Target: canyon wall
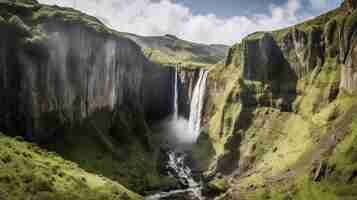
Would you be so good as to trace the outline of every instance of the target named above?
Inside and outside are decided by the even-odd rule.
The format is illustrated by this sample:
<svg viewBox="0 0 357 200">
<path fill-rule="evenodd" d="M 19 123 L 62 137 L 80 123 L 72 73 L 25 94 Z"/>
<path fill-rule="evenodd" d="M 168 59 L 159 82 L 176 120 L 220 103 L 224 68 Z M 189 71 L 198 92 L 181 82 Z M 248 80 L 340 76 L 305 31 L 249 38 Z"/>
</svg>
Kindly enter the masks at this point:
<svg viewBox="0 0 357 200">
<path fill-rule="evenodd" d="M 221 196 L 221 199 L 310 199 L 326 186 L 324 195 L 337 199 L 355 197 L 352 191 L 353 185 L 356 181 L 354 174 L 350 169 L 355 162 L 349 158 L 355 154 L 354 147 L 348 145 L 355 136 L 354 124 L 356 120 L 353 114 L 356 108 L 355 93 L 357 88 L 355 69 L 355 47 L 356 19 L 355 1 L 346 1 L 341 7 L 309 21 L 284 29 L 272 32 L 258 32 L 248 36 L 230 49 L 224 62 L 209 71 L 207 109 L 205 113 L 205 125 L 208 136 L 197 148 L 202 148 L 213 145 L 215 154 L 204 157 L 203 161 L 211 163 L 210 167 L 204 167 L 207 173 L 215 176 L 220 184 L 220 188 L 231 188 L 228 192 Z M 345 189 L 338 186 L 345 183 Z M 339 192 L 346 191 L 344 196 Z M 340 149 L 350 149 L 348 152 Z M 285 191 L 295 191 L 290 194 Z"/>
<path fill-rule="evenodd" d="M 9 135 L 21 136 L 28 140 L 36 142 L 68 159 L 76 162 L 81 167 L 89 171 L 102 174 L 121 183 L 129 188 L 141 193 L 145 190 L 176 182 L 161 175 L 156 165 L 158 155 L 152 143 L 152 134 L 148 125 L 163 119 L 171 114 L 174 88 L 173 78 L 175 73 L 173 69 L 152 63 L 143 54 L 139 46 L 119 33 L 108 28 L 95 18 L 70 8 L 63 8 L 38 4 L 36 1 L 2 1 L 0 13 L 0 90 L 0 101 L 2 105 L 0 109 L 0 130 Z"/>
<path fill-rule="evenodd" d="M 149 62 L 143 55 L 140 48 L 130 40 L 111 33 L 102 33 L 80 24 L 65 22 L 54 19 L 47 19 L 39 22 L 35 27 L 31 27 L 24 22 L 26 20 L 14 15 L 2 20 L 1 33 L 2 39 L 0 43 L 1 51 L 0 64 L 1 72 L 1 102 L 2 130 L 6 130 L 34 138 L 49 137 L 57 132 L 55 128 L 67 123 L 79 122 L 90 116 L 97 111 L 106 110 L 117 113 L 122 107 L 131 108 L 138 112 L 146 112 L 149 118 L 151 112 L 158 113 L 155 117 L 161 119 L 171 112 L 170 108 L 172 88 L 166 84 L 171 82 L 173 71 Z"/>
</svg>

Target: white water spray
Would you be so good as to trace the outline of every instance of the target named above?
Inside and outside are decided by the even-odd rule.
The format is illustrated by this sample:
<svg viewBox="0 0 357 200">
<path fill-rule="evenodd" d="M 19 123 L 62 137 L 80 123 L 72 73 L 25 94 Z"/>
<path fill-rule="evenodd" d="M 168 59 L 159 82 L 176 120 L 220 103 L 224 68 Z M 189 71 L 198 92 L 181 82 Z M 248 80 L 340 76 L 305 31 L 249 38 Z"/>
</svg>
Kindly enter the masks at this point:
<svg viewBox="0 0 357 200">
<path fill-rule="evenodd" d="M 173 114 L 168 118 L 159 123 L 154 129 L 156 129 L 163 133 L 162 137 L 162 141 L 182 150 L 188 148 L 197 141 L 198 136 L 199 138 L 200 131 L 202 112 L 204 103 L 204 99 L 206 87 L 206 83 L 208 72 L 207 70 L 203 69 L 200 70 L 198 79 L 194 87 L 192 96 L 190 104 L 190 111 L 189 120 L 179 115 L 179 107 L 178 103 L 179 99 L 179 76 L 176 68 L 175 77 L 174 93 L 173 104 Z"/>
<path fill-rule="evenodd" d="M 194 180 L 191 170 L 185 163 L 185 160 L 186 154 L 173 151 L 169 150 L 167 153 L 168 159 L 167 168 L 171 170 L 169 172 L 172 177 L 176 177 L 182 180 L 188 181 L 187 182 L 188 189 L 183 189 L 175 190 L 168 192 L 163 192 L 159 193 L 149 196 L 146 197 L 145 200 L 149 200 L 172 199 L 176 199 L 175 196 L 180 196 L 179 194 L 183 195 L 190 199 L 195 200 L 203 200 L 202 193 L 202 188 L 200 184 Z M 171 197 L 173 198 L 168 198 Z"/>
<path fill-rule="evenodd" d="M 190 107 L 189 128 L 192 132 L 193 136 L 196 141 L 199 136 L 200 132 L 200 131 L 202 112 L 206 87 L 206 83 L 208 74 L 208 71 L 204 69 L 201 69 L 199 73 L 199 78 L 194 89 L 193 95 L 191 101 Z"/>
<path fill-rule="evenodd" d="M 174 92 L 175 90 L 174 95 L 174 109 L 173 120 L 177 120 L 178 118 L 178 87 L 179 89 L 178 82 L 178 70 L 179 69 L 175 68 L 175 81 L 174 85 L 175 87 Z"/>
</svg>

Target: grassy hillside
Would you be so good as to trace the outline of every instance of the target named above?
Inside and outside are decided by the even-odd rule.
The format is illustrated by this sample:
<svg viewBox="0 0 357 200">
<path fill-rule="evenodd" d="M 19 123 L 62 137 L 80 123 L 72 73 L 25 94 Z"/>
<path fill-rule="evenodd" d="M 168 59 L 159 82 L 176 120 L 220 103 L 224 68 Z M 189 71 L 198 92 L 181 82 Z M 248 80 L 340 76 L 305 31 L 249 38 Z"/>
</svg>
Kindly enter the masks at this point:
<svg viewBox="0 0 357 200">
<path fill-rule="evenodd" d="M 195 43 L 180 39 L 173 35 L 157 36 L 146 37 L 130 34 L 123 33 L 124 36 L 136 42 L 142 49 L 147 58 L 156 63 L 164 65 L 186 67 L 190 68 L 203 67 L 209 67 L 215 64 L 224 59 L 224 57 L 228 49 L 228 46 L 222 45 L 210 45 Z"/>
<path fill-rule="evenodd" d="M 77 164 L 65 160 L 56 154 L 43 150 L 35 144 L 24 142 L 22 138 L 11 138 L 0 134 L 0 199 L 9 200 L 31 199 L 42 200 L 54 200 L 83 199 L 87 200 L 91 199 L 122 200 L 138 200 L 144 198 L 130 191 L 121 185 L 101 176 L 89 173 L 78 167 Z"/>
</svg>

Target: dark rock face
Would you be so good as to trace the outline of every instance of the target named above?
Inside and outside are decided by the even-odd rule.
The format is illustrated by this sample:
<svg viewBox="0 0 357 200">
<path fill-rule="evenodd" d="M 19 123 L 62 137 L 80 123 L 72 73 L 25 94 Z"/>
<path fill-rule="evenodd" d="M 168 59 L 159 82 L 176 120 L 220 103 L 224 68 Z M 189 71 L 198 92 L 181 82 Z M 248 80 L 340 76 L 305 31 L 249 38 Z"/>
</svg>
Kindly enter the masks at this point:
<svg viewBox="0 0 357 200">
<path fill-rule="evenodd" d="M 350 92 L 354 92 L 357 88 L 356 59 L 356 47 L 357 43 L 356 41 L 357 19 L 357 11 L 354 11 L 353 13 L 347 16 L 344 20 L 341 25 L 340 32 L 340 62 L 344 64 L 341 71 L 341 81 L 340 88 L 344 89 Z"/>
<path fill-rule="evenodd" d="M 199 73 L 200 69 L 193 69 L 170 67 L 169 66 L 163 67 L 154 64 L 150 64 L 150 66 L 144 68 L 143 89 L 143 99 L 145 111 L 145 116 L 149 123 L 153 123 L 163 119 L 164 118 L 173 113 L 174 101 L 174 96 L 175 90 L 177 90 L 178 100 L 178 115 L 188 119 L 190 115 L 190 108 L 193 92 L 196 85 L 199 77 Z M 177 72 L 177 85 L 175 85 L 175 78 Z"/>
<path fill-rule="evenodd" d="M 178 72 L 178 100 L 179 100 L 178 104 L 179 111 L 179 115 L 184 117 L 188 119 L 190 115 L 190 106 L 194 90 L 195 87 L 199 77 L 199 69 L 180 69 Z"/>
<path fill-rule="evenodd" d="M 265 33 L 260 37 L 252 39 L 249 38 L 243 41 L 241 53 L 242 67 L 242 78 L 240 81 L 240 94 L 236 99 L 240 100 L 245 108 L 252 107 L 259 105 L 264 106 L 273 106 L 285 110 L 291 110 L 291 103 L 296 95 L 295 86 L 297 78 L 297 75 L 290 64 L 284 56 L 283 52 L 277 44 L 272 35 Z"/>
<path fill-rule="evenodd" d="M 29 35 L 25 24 L 18 18 L 14 18 L 8 26 L 0 26 L 2 38 L 0 42 L 0 70 L 2 74 L 0 78 L 1 106 L 0 115 L 3 119 L 0 125 L 1 129 L 31 137 L 38 138 L 49 137 L 55 133 L 57 129 L 63 125 L 81 121 L 89 117 L 96 112 L 104 109 L 110 112 L 116 112 L 125 106 L 125 110 L 132 109 L 136 112 L 159 113 L 158 118 L 170 114 L 169 106 L 172 90 L 171 86 L 166 84 L 172 78 L 172 74 L 169 70 L 154 66 L 142 55 L 140 48 L 128 39 L 122 38 L 107 34 L 103 34 L 92 31 L 80 25 L 51 22 L 41 24 L 42 28 L 47 37 L 43 39 L 38 39 Z M 151 78 L 155 76 L 159 78 Z"/>
<path fill-rule="evenodd" d="M 153 123 L 163 119 L 173 112 L 174 85 L 174 77 L 175 73 L 174 68 L 158 66 L 158 65 L 150 63 L 144 68 L 143 85 L 142 87 L 143 103 L 145 110 L 145 117 L 148 123 Z"/>
<path fill-rule="evenodd" d="M 302 78 L 310 72 L 317 66 L 322 66 L 323 62 L 323 46 L 321 46 L 322 35 L 322 31 L 316 28 L 307 33 L 298 29 L 295 29 L 287 34 L 286 35 L 283 40 L 282 51 L 286 59 L 289 60 L 289 65 L 290 63 L 292 69 L 295 73 L 298 78 Z"/>
<path fill-rule="evenodd" d="M 272 36 L 268 34 L 264 34 L 264 36 L 260 39 L 244 40 L 242 50 L 243 57 L 242 55 L 243 61 L 242 65 L 243 75 L 242 77 L 247 80 L 256 80 L 265 82 L 273 80 L 274 76 L 279 75 L 280 71 L 279 67 L 280 67 L 283 60 L 282 55 L 275 42 Z"/>
</svg>

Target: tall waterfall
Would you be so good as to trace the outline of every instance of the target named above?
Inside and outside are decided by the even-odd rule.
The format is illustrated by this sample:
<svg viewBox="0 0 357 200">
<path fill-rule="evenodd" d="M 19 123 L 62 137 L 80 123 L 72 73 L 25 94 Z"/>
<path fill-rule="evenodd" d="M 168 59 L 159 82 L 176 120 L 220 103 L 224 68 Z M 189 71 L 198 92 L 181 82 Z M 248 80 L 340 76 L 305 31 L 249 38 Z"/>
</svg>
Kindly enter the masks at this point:
<svg viewBox="0 0 357 200">
<path fill-rule="evenodd" d="M 179 116 L 179 111 L 180 85 L 180 78 L 178 68 L 175 72 L 174 84 L 174 88 L 173 102 L 172 106 L 173 108 L 173 112 L 171 116 L 168 120 L 164 120 L 160 125 L 161 129 L 168 133 L 163 136 L 164 140 L 170 144 L 179 145 L 181 149 L 191 145 L 195 143 L 200 133 L 201 119 L 202 112 L 203 108 L 207 76 L 209 72 L 205 69 L 201 69 L 199 72 L 199 76 L 193 87 L 193 90 L 190 102 L 190 106 L 189 119 L 185 119 L 183 116 Z M 189 92 L 187 91 L 181 91 L 184 92 Z M 186 86 L 182 87 L 185 88 Z"/>
<path fill-rule="evenodd" d="M 174 88 L 175 86 L 174 93 L 174 110 L 173 119 L 176 120 L 178 119 L 178 87 L 179 89 L 178 82 L 178 70 L 179 69 L 175 68 L 175 79 Z"/>
<path fill-rule="evenodd" d="M 199 73 L 199 78 L 194 89 L 191 101 L 190 108 L 189 124 L 189 128 L 196 139 L 199 137 L 200 131 L 201 122 L 202 112 L 204 101 L 205 92 L 206 88 L 206 84 L 208 73 L 209 72 L 205 69 L 201 69 Z"/>
</svg>

